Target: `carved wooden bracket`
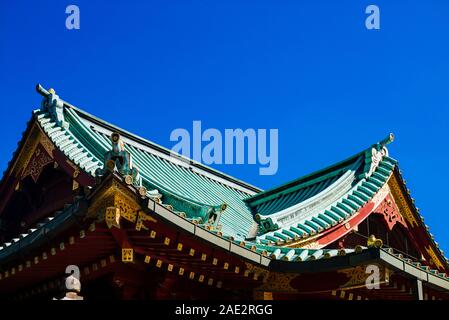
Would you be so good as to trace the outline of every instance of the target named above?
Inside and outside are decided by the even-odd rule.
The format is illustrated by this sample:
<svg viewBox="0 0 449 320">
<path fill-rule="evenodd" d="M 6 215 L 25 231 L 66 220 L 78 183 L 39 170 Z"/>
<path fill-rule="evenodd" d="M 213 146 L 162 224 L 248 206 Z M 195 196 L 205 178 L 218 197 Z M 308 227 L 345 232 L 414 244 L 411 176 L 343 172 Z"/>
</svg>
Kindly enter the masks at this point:
<svg viewBox="0 0 449 320">
<path fill-rule="evenodd" d="M 28 176 L 31 176 L 35 183 L 37 181 L 45 166 L 53 162 L 53 157 L 49 154 L 47 152 L 44 147 L 40 144 L 38 144 L 29 162 L 22 175 L 22 179 Z"/>
<path fill-rule="evenodd" d="M 132 222 L 136 222 L 138 212 L 142 209 L 135 195 L 134 195 L 117 181 L 113 179 L 109 179 L 104 185 L 100 186 L 100 190 L 96 192 L 88 212 L 88 217 L 97 218 L 98 222 L 104 219 L 108 208 L 112 212 L 112 208 L 119 210 L 120 216 Z"/>
<path fill-rule="evenodd" d="M 373 265 L 364 266 L 364 265 L 351 268 L 343 269 L 337 272 L 346 274 L 348 281 L 339 287 L 342 289 L 347 289 L 364 287 L 368 284 L 375 286 L 385 283 L 388 283 L 393 271 L 382 265 L 372 264 Z"/>
<path fill-rule="evenodd" d="M 106 181 L 95 194 L 91 201 L 92 201 L 88 211 L 88 217 L 95 218 L 99 221 L 105 220 L 109 228 L 115 227 L 120 229 L 120 220 L 125 219 L 133 223 L 136 223 L 136 229 L 139 230 L 142 228 L 147 229 L 144 225 L 144 221 L 158 222 L 154 218 L 144 213 L 140 204 L 140 197 L 134 194 L 118 181 L 114 179 Z"/>
<path fill-rule="evenodd" d="M 392 197 L 397 205 L 401 214 L 407 220 L 408 224 L 411 228 L 418 227 L 419 225 L 413 213 L 410 205 L 407 201 L 403 193 L 399 181 L 393 174 L 388 183 L 391 191 Z"/>
<path fill-rule="evenodd" d="M 286 293 L 284 292 L 295 293 L 299 291 L 290 285 L 291 281 L 296 278 L 300 274 L 294 273 L 290 273 L 268 272 L 266 279 L 261 285 L 254 290 L 266 292 L 281 292 Z"/>
<path fill-rule="evenodd" d="M 22 179 L 28 176 L 31 176 L 35 182 L 36 182 L 45 166 L 50 163 L 54 162 L 53 151 L 55 148 L 53 144 L 46 135 L 41 132 L 38 126 L 34 124 L 22 148 L 21 148 L 19 156 L 14 164 L 12 168 L 12 172 L 15 177 Z"/>
<path fill-rule="evenodd" d="M 117 227 L 115 228 L 120 228 L 120 211 L 117 207 L 113 206 L 113 207 L 106 207 L 105 220 L 108 227 L 108 228 Z"/>
<path fill-rule="evenodd" d="M 392 196 L 389 193 L 381 203 L 376 209 L 375 212 L 382 215 L 387 226 L 390 231 L 392 230 L 396 223 L 400 223 L 402 225 L 406 228 L 408 228 L 406 223 L 399 210 Z"/>
</svg>

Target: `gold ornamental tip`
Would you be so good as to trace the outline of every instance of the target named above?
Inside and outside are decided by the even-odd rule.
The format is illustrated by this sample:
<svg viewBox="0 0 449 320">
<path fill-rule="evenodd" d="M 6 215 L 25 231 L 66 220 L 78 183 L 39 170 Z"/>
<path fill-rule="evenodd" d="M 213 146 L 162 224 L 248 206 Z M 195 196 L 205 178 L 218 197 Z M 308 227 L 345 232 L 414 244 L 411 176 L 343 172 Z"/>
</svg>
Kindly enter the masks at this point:
<svg viewBox="0 0 449 320">
<path fill-rule="evenodd" d="M 383 245 L 383 241 L 381 239 L 377 239 L 374 235 L 371 235 L 367 240 L 367 246 L 371 248 L 373 247 L 377 248 L 381 248 Z"/>
<path fill-rule="evenodd" d="M 376 239 L 374 235 L 370 235 L 368 239 L 367 240 L 367 246 L 370 247 L 374 247 L 374 244 Z"/>
<path fill-rule="evenodd" d="M 376 239 L 375 243 L 374 244 L 376 248 L 381 248 L 383 245 L 383 241 L 380 239 Z"/>
</svg>

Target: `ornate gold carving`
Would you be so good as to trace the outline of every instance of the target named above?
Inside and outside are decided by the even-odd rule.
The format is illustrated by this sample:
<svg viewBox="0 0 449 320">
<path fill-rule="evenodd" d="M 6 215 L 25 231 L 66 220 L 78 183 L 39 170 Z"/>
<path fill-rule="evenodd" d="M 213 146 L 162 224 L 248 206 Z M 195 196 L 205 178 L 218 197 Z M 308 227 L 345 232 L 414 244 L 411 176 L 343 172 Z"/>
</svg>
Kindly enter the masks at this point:
<svg viewBox="0 0 449 320">
<path fill-rule="evenodd" d="M 391 196 L 387 195 L 383 201 L 381 203 L 374 211 L 377 213 L 382 215 L 387 225 L 389 230 L 391 231 L 396 223 L 402 224 L 405 228 L 409 228 L 408 227 L 403 217 L 400 213 L 398 208 Z"/>
<path fill-rule="evenodd" d="M 269 272 L 264 278 L 262 285 L 255 290 L 267 292 L 296 292 L 298 291 L 289 285 L 291 281 L 299 275 L 296 273 L 287 273 Z"/>
<path fill-rule="evenodd" d="M 357 266 L 357 267 L 346 269 L 340 270 L 337 272 L 341 273 L 345 273 L 346 275 L 349 279 L 342 287 L 351 287 L 356 285 L 365 284 L 368 275 L 365 271 L 365 267 L 363 266 Z"/>
<path fill-rule="evenodd" d="M 133 262 L 133 249 L 131 248 L 122 248 L 122 262 Z"/>
<path fill-rule="evenodd" d="M 254 279 L 256 280 L 262 278 L 262 282 L 266 282 L 268 278 L 269 274 L 269 272 L 268 270 L 254 265 L 250 263 L 245 262 L 245 268 L 246 266 L 245 274 L 253 273 L 254 275 Z"/>
<path fill-rule="evenodd" d="M 419 225 L 413 212 L 411 207 L 405 197 L 402 191 L 399 183 L 394 173 L 388 181 L 388 186 L 389 186 L 394 200 L 398 207 L 401 214 L 407 221 L 410 227 L 418 226 Z"/>
<path fill-rule="evenodd" d="M 45 133 L 43 133 L 38 125 L 34 123 L 31 128 L 28 137 L 25 137 L 25 141 L 23 146 L 18 156 L 16 161 L 12 167 L 12 173 L 15 177 L 19 177 L 23 176 L 23 172 L 28 165 L 32 158 L 35 152 L 37 146 L 40 144 L 42 148 L 46 151 L 48 155 L 53 156 L 54 144 L 50 140 Z"/>
<path fill-rule="evenodd" d="M 30 160 L 24 170 L 22 175 L 22 179 L 30 175 L 34 181 L 36 183 L 45 166 L 53 162 L 53 158 L 44 148 L 41 144 L 37 144 Z"/>
<path fill-rule="evenodd" d="M 428 261 L 432 264 L 436 266 L 435 267 L 439 269 L 443 269 L 444 268 L 443 264 L 438 257 L 434 251 L 431 247 L 430 244 L 427 248 L 426 246 L 425 249 L 431 260 L 432 261 Z"/>
<path fill-rule="evenodd" d="M 322 246 L 316 241 L 314 240 L 310 240 L 306 242 L 301 242 L 291 246 L 286 246 L 289 247 L 293 247 L 309 249 L 318 249 Z"/>
<path fill-rule="evenodd" d="M 136 222 L 138 213 L 140 212 L 141 208 L 137 201 L 136 196 L 116 181 L 112 179 L 107 185 L 103 186 L 101 190 L 99 190 L 98 194 L 94 199 L 89 209 L 88 214 L 89 217 L 96 217 L 100 221 L 104 219 L 107 208 L 114 207 L 118 209 L 120 213 L 120 217 L 132 222 Z"/>
<path fill-rule="evenodd" d="M 349 289 L 354 288 L 358 288 L 366 286 L 366 282 L 368 278 L 373 274 L 367 271 L 367 266 L 356 266 L 356 267 L 339 270 L 338 273 L 343 273 L 347 275 L 348 281 L 339 288 Z M 379 269 L 379 275 L 378 284 L 388 283 L 391 275 L 393 271 L 381 265 L 376 265 Z"/>
<path fill-rule="evenodd" d="M 367 240 L 367 247 L 372 248 L 370 247 L 381 248 L 383 245 L 383 241 L 381 239 L 377 239 L 374 235 L 371 235 Z"/>
<path fill-rule="evenodd" d="M 374 209 L 375 208 L 380 205 L 385 198 L 390 192 L 390 188 L 389 188 L 388 184 L 385 184 L 373 197 L 371 201 L 374 205 Z"/>
<path fill-rule="evenodd" d="M 150 216 L 146 214 L 142 211 L 141 210 L 138 214 L 136 225 L 136 230 L 141 230 L 142 228 L 146 230 L 148 230 L 148 229 L 143 223 L 144 221 L 148 221 L 156 223 L 157 221 L 157 220 Z"/>
<path fill-rule="evenodd" d="M 108 207 L 107 209 L 106 207 L 105 220 L 108 227 L 109 228 L 115 227 L 120 228 L 120 211 L 118 208 L 114 207 Z"/>
<path fill-rule="evenodd" d="M 26 166 L 32 157 L 36 146 L 39 140 L 40 130 L 38 126 L 34 123 L 30 131 L 29 136 L 25 138 L 26 140 L 15 163 L 12 168 L 12 172 L 16 177 L 20 176 Z"/>
<path fill-rule="evenodd" d="M 130 199 L 119 193 L 115 195 L 115 205 L 120 211 L 120 215 L 131 222 L 136 222 L 137 213 L 140 209 L 140 206 L 136 205 L 134 201 L 130 201 Z"/>
</svg>

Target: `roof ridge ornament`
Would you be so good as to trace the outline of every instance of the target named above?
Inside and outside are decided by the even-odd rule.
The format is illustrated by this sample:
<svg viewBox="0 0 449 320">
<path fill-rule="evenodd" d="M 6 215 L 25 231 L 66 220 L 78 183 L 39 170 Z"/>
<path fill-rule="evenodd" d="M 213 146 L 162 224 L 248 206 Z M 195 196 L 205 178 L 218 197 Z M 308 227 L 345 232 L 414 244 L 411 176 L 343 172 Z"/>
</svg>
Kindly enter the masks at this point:
<svg viewBox="0 0 449 320">
<path fill-rule="evenodd" d="M 368 239 L 367 240 L 367 247 L 369 248 L 373 248 L 373 247 L 377 248 L 381 248 L 383 245 L 383 241 L 381 239 L 377 238 L 373 235 L 370 235 Z"/>
<path fill-rule="evenodd" d="M 65 121 L 64 116 L 64 103 L 58 96 L 53 88 L 50 88 L 48 91 L 38 84 L 36 86 L 36 91 L 44 97 L 41 103 L 41 110 L 49 112 L 49 113 L 58 126 L 68 129 L 69 123 Z"/>
<path fill-rule="evenodd" d="M 384 148 L 386 149 L 386 145 L 391 144 L 389 143 L 393 142 L 395 137 L 393 133 L 390 133 L 388 136 L 376 144 L 374 145 L 377 149 L 379 151 Z"/>
<path fill-rule="evenodd" d="M 112 149 L 104 154 L 104 159 L 103 168 L 99 168 L 94 172 L 97 178 L 100 182 L 103 177 L 112 172 L 117 172 L 124 177 L 124 180 L 126 184 L 135 186 L 138 190 L 141 196 L 146 196 L 147 192 L 146 188 L 142 186 L 142 180 L 139 174 L 137 167 L 133 166 L 132 160 L 132 156 L 129 151 L 125 150 L 125 145 L 119 133 L 117 132 L 113 132 L 110 137 L 112 144 Z"/>
<path fill-rule="evenodd" d="M 365 166 L 361 177 L 364 178 L 371 176 L 373 174 L 377 167 L 385 156 L 389 157 L 389 152 L 386 146 L 387 145 L 394 141 L 394 134 L 390 133 L 387 137 L 377 143 L 373 145 L 365 151 Z"/>
</svg>

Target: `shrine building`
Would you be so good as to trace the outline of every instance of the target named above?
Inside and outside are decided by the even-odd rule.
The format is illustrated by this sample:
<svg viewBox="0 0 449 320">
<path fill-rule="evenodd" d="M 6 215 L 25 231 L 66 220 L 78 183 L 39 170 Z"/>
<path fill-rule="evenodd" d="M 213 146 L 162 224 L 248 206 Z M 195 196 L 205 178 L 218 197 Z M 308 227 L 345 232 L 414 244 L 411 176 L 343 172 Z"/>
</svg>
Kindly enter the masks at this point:
<svg viewBox="0 0 449 320">
<path fill-rule="evenodd" d="M 434 300 L 449 299 L 449 264 L 415 204 L 397 163 L 386 147 L 393 141 L 393 134 L 354 155 L 326 168 L 268 190 L 263 190 L 182 156 L 174 156 L 169 150 L 106 122 L 61 99 L 53 89 L 46 90 L 38 84 L 37 91 L 43 98 L 41 107 L 34 111 L 0 183 L 0 297 L 5 300 L 50 300 L 64 292 L 68 265 L 79 269 L 80 295 L 85 300 L 150 299 L 294 299 L 369 300 L 383 299 L 404 300 Z"/>
</svg>

